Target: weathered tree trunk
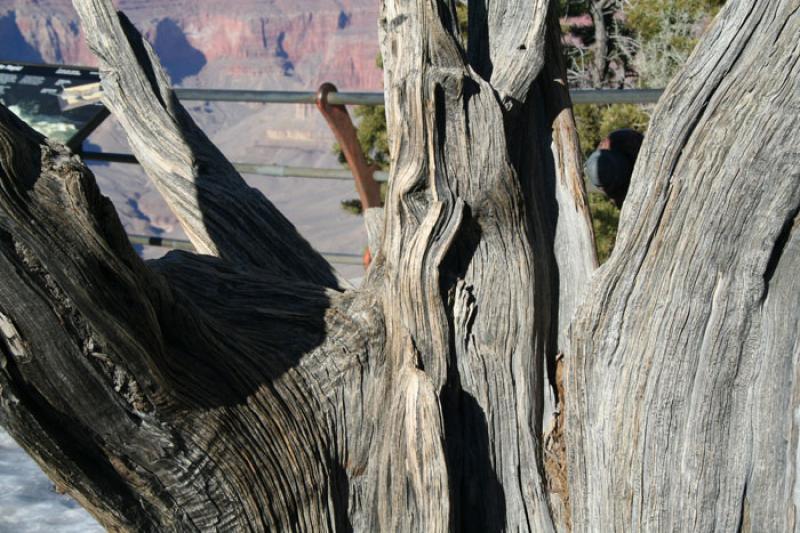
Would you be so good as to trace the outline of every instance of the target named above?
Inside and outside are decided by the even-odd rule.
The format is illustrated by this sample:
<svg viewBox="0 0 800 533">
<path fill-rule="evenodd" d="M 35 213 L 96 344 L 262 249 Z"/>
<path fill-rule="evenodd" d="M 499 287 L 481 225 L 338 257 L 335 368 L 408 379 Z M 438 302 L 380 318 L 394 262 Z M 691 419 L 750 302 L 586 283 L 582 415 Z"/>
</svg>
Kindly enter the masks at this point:
<svg viewBox="0 0 800 533">
<path fill-rule="evenodd" d="M 555 13 L 545 0 L 471 1 L 469 50 L 461 49 L 452 6 L 430 0 L 385 0 L 380 22 L 392 164 L 380 246 L 361 289 L 351 290 L 264 197 L 249 188 L 175 100 L 151 48 L 108 0 L 74 0 L 92 48 L 101 60 L 105 101 L 124 127 L 136 154 L 203 256 L 177 252 L 145 264 L 134 253 L 109 202 L 99 194 L 90 172 L 64 148 L 47 142 L 0 107 L 0 421 L 46 470 L 109 529 L 127 531 L 507 531 L 551 531 L 575 529 L 731 529 L 738 523 L 793 525 L 795 361 L 798 355 L 797 290 L 791 268 L 798 263 L 796 153 L 780 149 L 798 126 L 798 1 L 734 3 L 659 109 L 625 210 L 621 240 L 567 336 L 567 326 L 596 266 Z M 558 353 L 568 354 L 569 497 L 565 477 L 563 398 L 553 388 Z M 753 179 L 756 168 L 770 179 Z"/>
<path fill-rule="evenodd" d="M 347 442 L 335 440 L 346 428 L 333 432 L 337 417 L 361 401 L 347 388 L 360 374 L 375 341 L 370 332 L 379 329 L 380 319 L 371 319 L 366 295 L 357 304 L 352 297 L 246 265 L 234 266 L 215 258 L 179 253 L 147 266 L 136 257 L 108 200 L 100 196 L 89 172 L 62 147 L 47 143 L 0 108 L 0 151 L 3 155 L 0 229 L 0 323 L 4 340 L 0 368 L 0 421 L 43 467 L 109 529 L 136 531 L 344 528 L 347 523 L 346 482 L 340 455 Z"/>
<path fill-rule="evenodd" d="M 0 199 L 2 237 L 2 422 L 45 469 L 111 530 L 233 530 L 550 530 L 564 503 L 547 497 L 542 443 L 543 423 L 551 424 L 556 405 L 546 372 L 553 369 L 562 331 L 595 264 L 576 139 L 560 56 L 557 20 L 544 2 L 509 2 L 515 13 L 484 12 L 484 40 L 515 47 L 512 56 L 493 45 L 467 56 L 456 34 L 452 13 L 435 2 L 386 2 L 382 22 L 388 109 L 392 132 L 392 177 L 380 250 L 361 290 L 340 292 L 341 281 L 263 196 L 250 189 L 196 126 L 174 97 L 152 49 L 108 0 L 75 0 L 91 47 L 100 58 L 105 102 L 127 132 L 132 149 L 203 256 L 177 252 L 145 265 L 135 256 L 108 201 L 99 195 L 90 172 L 62 147 L 44 141 L 4 110 L 0 114 L 3 193 Z"/>
<path fill-rule="evenodd" d="M 613 4 L 607 0 L 593 0 L 590 4 L 589 8 L 594 28 L 594 42 L 591 48 L 592 52 L 592 61 L 589 69 L 591 81 L 594 87 L 598 88 L 602 87 L 608 68 L 608 56 L 610 35 L 607 27 L 605 18 L 608 10 Z"/>
<path fill-rule="evenodd" d="M 653 118 L 622 213 L 621 229 L 613 255 L 593 282 L 592 291 L 575 320 L 569 362 L 567 430 L 573 527 L 577 530 L 684 531 L 787 531 L 798 530 L 798 434 L 800 386 L 800 150 L 800 3 L 796 0 L 731 0 L 683 70 L 670 85 Z"/>
</svg>

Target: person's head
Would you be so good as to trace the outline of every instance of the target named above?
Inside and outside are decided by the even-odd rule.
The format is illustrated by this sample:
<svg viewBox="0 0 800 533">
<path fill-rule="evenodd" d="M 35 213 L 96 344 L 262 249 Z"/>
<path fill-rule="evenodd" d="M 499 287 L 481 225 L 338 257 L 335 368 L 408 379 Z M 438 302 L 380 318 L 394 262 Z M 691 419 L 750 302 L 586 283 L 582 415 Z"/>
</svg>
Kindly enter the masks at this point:
<svg viewBox="0 0 800 533">
<path fill-rule="evenodd" d="M 585 172 L 591 183 L 603 191 L 620 208 L 627 194 L 637 156 L 643 140 L 643 134 L 631 129 L 621 129 L 613 132 L 599 143 L 597 150 L 586 160 Z"/>
</svg>

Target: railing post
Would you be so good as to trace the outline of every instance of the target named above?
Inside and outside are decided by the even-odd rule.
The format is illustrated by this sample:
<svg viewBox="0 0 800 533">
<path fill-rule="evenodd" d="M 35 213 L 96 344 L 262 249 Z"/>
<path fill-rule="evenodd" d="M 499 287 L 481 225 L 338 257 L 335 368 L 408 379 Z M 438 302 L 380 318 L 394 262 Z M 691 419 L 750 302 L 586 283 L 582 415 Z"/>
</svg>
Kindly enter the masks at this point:
<svg viewBox="0 0 800 533">
<path fill-rule="evenodd" d="M 102 106 L 94 116 L 78 131 L 66 142 L 67 147 L 75 153 L 81 153 L 83 143 L 110 115 L 108 109 Z"/>
<path fill-rule="evenodd" d="M 381 207 L 380 185 L 374 178 L 375 167 L 368 164 L 364 153 L 358 141 L 356 129 L 347 110 L 344 105 L 331 105 L 328 101 L 328 93 L 337 92 L 337 88 L 333 84 L 325 82 L 319 87 L 316 102 L 317 107 L 326 120 L 337 140 L 353 175 L 363 211 L 375 207 Z M 364 257 L 365 268 L 371 261 L 371 253 L 368 248 Z"/>
</svg>

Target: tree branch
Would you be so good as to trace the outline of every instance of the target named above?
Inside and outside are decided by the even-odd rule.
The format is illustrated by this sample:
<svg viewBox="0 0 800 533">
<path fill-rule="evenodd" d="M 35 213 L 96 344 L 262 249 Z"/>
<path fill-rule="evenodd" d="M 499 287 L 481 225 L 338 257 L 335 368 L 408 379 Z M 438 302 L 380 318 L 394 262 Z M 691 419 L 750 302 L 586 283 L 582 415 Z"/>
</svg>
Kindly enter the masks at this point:
<svg viewBox="0 0 800 533">
<path fill-rule="evenodd" d="M 141 445 L 142 439 L 162 439 L 162 428 L 141 431 L 133 420 L 151 415 L 160 403 L 166 381 L 158 365 L 164 350 L 150 297 L 159 287 L 144 285 L 149 276 L 130 245 L 109 201 L 101 196 L 89 172 L 64 147 L 48 143 L 0 105 L 0 286 L 0 312 L 6 325 L 0 340 L 0 421 L 43 466 L 100 519 L 113 528 L 134 529 L 157 522 L 158 508 L 168 504 L 157 491 L 149 501 L 137 506 L 135 493 L 114 475 L 115 468 L 104 449 Z"/>
<path fill-rule="evenodd" d="M 65 147 L 47 142 L 0 105 L 0 421 L 43 467 L 109 529 L 136 531 L 336 529 L 348 528 L 348 469 L 363 468 L 361 420 L 343 415 L 365 409 L 359 392 L 368 355 L 383 345 L 377 305 L 368 293 L 357 298 L 307 283 L 288 281 L 252 267 L 242 269 L 220 259 L 175 252 L 147 268 L 133 251 L 109 200 L 101 196 L 90 172 Z"/>
<path fill-rule="evenodd" d="M 681 73 L 675 77 L 658 104 L 639 157 L 623 211 L 617 244 L 574 323 L 569 364 L 567 433 L 574 528 L 589 531 L 599 522 L 609 529 L 689 531 L 743 530 L 747 523 L 767 532 L 789 530 L 796 526 L 797 446 L 800 349 L 800 286 L 796 272 L 800 271 L 800 161 L 796 148 L 800 140 L 800 13 L 795 0 L 732 0 L 725 6 Z"/>
<path fill-rule="evenodd" d="M 525 103 L 531 85 L 540 72 L 545 62 L 544 56 L 548 12 L 550 0 L 469 0 L 468 9 L 469 63 L 476 72 L 491 84 L 498 94 L 507 110 Z"/>
<path fill-rule="evenodd" d="M 111 0 L 73 0 L 80 16 L 90 47 L 100 60 L 104 102 L 121 124 L 136 156 L 180 222 L 186 233 L 199 252 L 219 256 L 234 264 L 259 267 L 287 278 L 314 282 L 326 286 L 337 286 L 336 276 L 330 266 L 298 233 L 285 217 L 258 191 L 248 186 L 234 168 L 196 125 L 169 88 L 168 79 L 151 47 L 122 13 L 115 12 Z"/>
<path fill-rule="evenodd" d="M 594 55 L 590 72 L 592 82 L 594 88 L 598 88 L 602 87 L 608 67 L 609 34 L 605 23 L 606 9 L 606 0 L 593 0 L 590 5 L 590 12 L 594 26 L 594 43 L 592 47 Z"/>
</svg>

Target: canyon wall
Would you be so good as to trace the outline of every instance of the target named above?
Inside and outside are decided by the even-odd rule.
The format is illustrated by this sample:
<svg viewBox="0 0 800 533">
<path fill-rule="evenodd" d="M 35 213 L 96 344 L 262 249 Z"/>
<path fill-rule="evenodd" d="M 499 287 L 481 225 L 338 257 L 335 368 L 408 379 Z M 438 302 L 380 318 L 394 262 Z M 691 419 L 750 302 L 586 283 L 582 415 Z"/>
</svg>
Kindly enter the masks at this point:
<svg viewBox="0 0 800 533">
<path fill-rule="evenodd" d="M 314 90 L 324 81 L 334 82 L 343 91 L 382 91 L 382 73 L 375 63 L 378 52 L 377 24 L 379 3 L 373 0 L 117 0 L 117 4 L 154 46 L 175 85 L 187 87 L 292 90 Z M 230 159 L 235 161 L 321 167 L 340 166 L 332 152 L 333 136 L 313 106 L 185 102 L 191 114 Z M 95 65 L 95 60 L 86 45 L 71 0 L 0 0 L 0 60 Z M 315 246 L 322 251 L 360 254 L 366 241 L 360 219 L 340 210 L 340 201 L 355 196 L 353 183 L 250 176 L 247 181 L 267 194 Z M 168 209 L 138 167 L 119 165 L 92 165 L 102 190 L 114 201 L 128 232 L 179 238 L 184 236 Z M 112 119 L 89 138 L 93 150 L 129 152 L 124 134 Z M 338 266 L 346 276 L 359 276 L 360 268 Z M 164 250 L 145 250 L 150 257 Z"/>
<path fill-rule="evenodd" d="M 297 0 L 230 0 L 226 1 L 196 0 L 119 0 L 118 5 L 154 45 L 176 84 L 199 86 L 289 89 L 314 88 L 324 81 L 332 81 L 345 90 L 381 90 L 382 76 L 376 65 L 378 3 L 373 1 Z M 88 65 L 94 64 L 94 59 L 86 46 L 70 0 L 0 0 L 0 59 Z"/>
</svg>

